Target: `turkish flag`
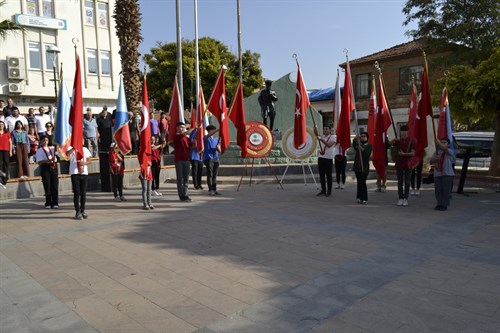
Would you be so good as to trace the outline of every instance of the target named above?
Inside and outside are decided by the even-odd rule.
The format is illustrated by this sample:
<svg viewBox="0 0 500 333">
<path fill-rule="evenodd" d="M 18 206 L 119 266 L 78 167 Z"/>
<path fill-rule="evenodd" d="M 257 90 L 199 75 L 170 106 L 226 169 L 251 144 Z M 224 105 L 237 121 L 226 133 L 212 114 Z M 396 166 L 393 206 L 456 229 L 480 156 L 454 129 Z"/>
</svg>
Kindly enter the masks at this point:
<svg viewBox="0 0 500 333">
<path fill-rule="evenodd" d="M 297 78 L 296 85 L 296 97 L 295 102 L 294 125 L 294 146 L 297 150 L 305 143 L 307 138 L 306 129 L 306 116 L 307 110 L 310 105 L 310 103 L 299 65 L 298 66 Z"/>
<path fill-rule="evenodd" d="M 75 149 L 76 153 L 76 159 L 77 161 L 81 160 L 84 156 L 83 151 L 83 109 L 82 86 L 80 64 L 80 59 L 78 55 L 76 61 L 76 66 L 71 104 L 69 119 L 69 123 L 72 127 L 71 142 L 71 146 Z"/>
<path fill-rule="evenodd" d="M 221 146 L 221 154 L 223 154 L 229 145 L 230 140 L 228 126 L 228 116 L 226 100 L 226 95 L 224 75 L 224 68 L 221 68 L 216 83 L 209 101 L 207 107 L 208 111 L 212 113 L 217 119 L 220 127 L 219 132 L 219 139 Z"/>
<path fill-rule="evenodd" d="M 375 134 L 375 123 L 376 113 L 377 101 L 375 89 L 376 88 L 375 83 L 375 77 L 373 74 L 372 79 L 372 84 L 370 96 L 369 112 L 368 117 L 367 132 L 369 135 L 368 143 L 373 145 L 373 141 Z"/>
<path fill-rule="evenodd" d="M 380 75 L 379 77 L 379 87 L 377 97 L 377 105 L 375 119 L 373 146 L 373 159 L 372 157 L 373 164 L 380 178 L 385 178 L 387 158 L 386 143 L 387 135 L 387 131 L 391 124 L 391 121 L 389 115 L 389 110 L 385 95 L 383 83 Z"/>
<path fill-rule="evenodd" d="M 350 120 L 351 112 L 355 110 L 355 106 L 354 99 L 352 92 L 352 86 L 349 62 L 347 60 L 346 68 L 344 86 L 342 95 L 342 99 L 341 110 L 337 127 L 336 133 L 337 137 L 337 141 L 341 146 L 343 155 L 345 155 L 346 150 L 351 146 L 351 139 Z"/>
<path fill-rule="evenodd" d="M 242 84 L 240 79 L 237 87 L 232 104 L 230 110 L 229 117 L 235 126 L 237 130 L 237 143 L 241 150 L 241 157 L 244 158 L 247 156 L 247 147 L 246 130 L 244 108 L 244 101 Z"/>
<path fill-rule="evenodd" d="M 151 138 L 150 117 L 146 77 L 145 75 L 143 83 L 142 103 L 141 110 L 141 120 L 139 132 L 140 132 L 140 146 L 139 151 L 138 158 L 141 168 L 141 173 L 147 172 L 148 166 L 149 156 L 152 155 L 151 144 Z"/>
<path fill-rule="evenodd" d="M 196 139 L 196 143 L 197 149 L 199 153 L 203 152 L 204 148 L 204 133 L 205 129 L 203 117 L 204 117 L 206 110 L 206 106 L 204 98 L 203 91 L 201 85 L 200 86 L 199 95 L 197 103 L 196 118 L 196 126 L 197 130 Z"/>
<path fill-rule="evenodd" d="M 428 80 L 428 76 L 427 61 L 425 61 L 424 71 L 422 76 L 421 91 L 420 99 L 418 103 L 417 116 L 418 122 L 417 120 L 418 131 L 416 134 L 417 145 L 416 146 L 416 154 L 422 162 L 423 158 L 424 152 L 428 145 L 427 130 L 427 117 L 428 115 L 432 117 L 433 112 L 432 111 L 430 90 Z"/>
<path fill-rule="evenodd" d="M 175 136 L 177 131 L 177 122 L 184 122 L 184 112 L 180 97 L 177 79 L 177 76 L 175 76 L 174 81 L 171 100 L 169 108 L 170 122 L 169 126 L 168 141 L 169 143 L 173 142 Z"/>
</svg>

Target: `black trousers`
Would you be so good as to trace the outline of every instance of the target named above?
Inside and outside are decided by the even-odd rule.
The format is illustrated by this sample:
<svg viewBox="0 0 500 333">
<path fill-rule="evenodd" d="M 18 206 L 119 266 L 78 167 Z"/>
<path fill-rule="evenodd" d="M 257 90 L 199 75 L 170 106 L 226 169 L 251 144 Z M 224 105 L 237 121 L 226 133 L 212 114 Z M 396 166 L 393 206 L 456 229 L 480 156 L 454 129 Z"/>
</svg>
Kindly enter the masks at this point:
<svg viewBox="0 0 500 333">
<path fill-rule="evenodd" d="M 318 167 L 320 179 L 321 187 L 321 192 L 326 193 L 327 193 L 327 190 L 331 195 L 332 189 L 332 177 L 333 165 L 333 161 L 332 159 L 322 158 L 318 158 Z"/>
<path fill-rule="evenodd" d="M 159 189 L 160 179 L 160 175 L 161 167 L 160 162 L 156 161 L 152 161 L 152 163 L 151 167 L 153 179 L 152 184 L 152 191 L 158 190 Z"/>
<path fill-rule="evenodd" d="M 74 196 L 74 207 L 76 212 L 85 212 L 87 186 L 88 176 L 80 174 L 74 174 L 76 175 L 71 175 L 71 179 L 73 192 Z"/>
<path fill-rule="evenodd" d="M 116 197 L 122 197 L 123 195 L 123 180 L 124 176 L 122 175 L 113 174 L 111 175 L 112 185 L 112 190 L 115 198 Z"/>
<path fill-rule="evenodd" d="M 421 163 L 417 165 L 417 167 L 412 169 L 411 172 L 410 180 L 412 189 L 420 189 L 422 178 L 423 162 L 421 162 Z M 415 184 L 415 179 L 416 181 L 416 187 Z"/>
<path fill-rule="evenodd" d="M 217 183 L 217 179 L 218 169 L 220 164 L 219 161 L 213 160 L 205 160 L 204 163 L 207 169 L 207 184 L 210 192 L 211 191 L 216 191 Z"/>
<path fill-rule="evenodd" d="M 337 184 L 345 184 L 346 178 L 346 172 L 347 160 L 346 156 L 342 156 L 342 159 L 335 158 L 335 162 L 336 180 Z"/>
<path fill-rule="evenodd" d="M 356 177 L 357 181 L 357 199 L 365 201 L 368 201 L 368 194 L 366 181 L 368 176 L 368 172 L 355 172 Z"/>
<path fill-rule="evenodd" d="M 56 167 L 56 169 L 52 169 L 49 164 L 41 164 L 41 172 L 42 182 L 44 189 L 46 199 L 45 206 L 50 207 L 58 205 L 58 183 L 59 185 L 58 176 L 58 171 Z"/>
<path fill-rule="evenodd" d="M 199 188 L 203 184 L 201 182 L 202 180 L 203 162 L 199 160 L 191 160 L 191 167 L 192 181 L 195 188 Z"/>
<path fill-rule="evenodd" d="M 8 150 L 0 150 L 0 171 L 4 172 L 6 174 L 1 176 L 0 178 L 0 182 L 1 180 L 2 184 L 6 184 L 6 183 L 9 178 L 9 164 L 10 154 Z"/>
</svg>

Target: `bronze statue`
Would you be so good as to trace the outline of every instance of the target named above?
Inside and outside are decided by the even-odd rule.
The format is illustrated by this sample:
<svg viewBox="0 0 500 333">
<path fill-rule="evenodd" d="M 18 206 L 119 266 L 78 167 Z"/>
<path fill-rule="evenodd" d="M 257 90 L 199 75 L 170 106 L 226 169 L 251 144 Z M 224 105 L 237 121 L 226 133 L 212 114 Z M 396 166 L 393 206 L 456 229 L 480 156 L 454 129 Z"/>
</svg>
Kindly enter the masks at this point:
<svg viewBox="0 0 500 333">
<path fill-rule="evenodd" d="M 266 88 L 261 90 L 258 100 L 261 107 L 261 115 L 263 119 L 263 123 L 267 126 L 267 121 L 269 117 L 270 120 L 270 130 L 273 131 L 274 120 L 276 113 L 274 102 L 278 101 L 275 91 L 271 90 L 272 80 L 266 80 L 265 83 Z"/>
</svg>

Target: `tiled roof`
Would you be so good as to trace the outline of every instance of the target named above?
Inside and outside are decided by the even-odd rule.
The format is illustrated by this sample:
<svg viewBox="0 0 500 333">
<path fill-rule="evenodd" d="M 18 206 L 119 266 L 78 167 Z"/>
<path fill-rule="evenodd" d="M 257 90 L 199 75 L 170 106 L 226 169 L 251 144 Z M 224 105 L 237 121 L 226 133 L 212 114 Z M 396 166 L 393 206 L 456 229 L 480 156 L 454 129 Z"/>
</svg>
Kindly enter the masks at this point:
<svg viewBox="0 0 500 333">
<path fill-rule="evenodd" d="M 428 46 L 428 42 L 424 39 L 418 39 L 406 43 L 400 44 L 384 50 L 356 59 L 350 61 L 351 65 L 355 64 L 359 64 L 363 63 L 368 62 L 368 63 L 385 59 L 397 57 L 420 52 Z M 345 62 L 339 66 L 345 67 Z"/>
</svg>

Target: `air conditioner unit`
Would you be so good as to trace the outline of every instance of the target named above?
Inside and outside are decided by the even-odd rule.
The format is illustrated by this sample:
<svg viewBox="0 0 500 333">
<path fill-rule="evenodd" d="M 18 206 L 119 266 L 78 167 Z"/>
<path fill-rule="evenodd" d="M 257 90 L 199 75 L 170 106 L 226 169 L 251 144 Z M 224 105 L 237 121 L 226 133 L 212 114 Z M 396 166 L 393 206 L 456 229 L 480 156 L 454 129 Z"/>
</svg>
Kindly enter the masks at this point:
<svg viewBox="0 0 500 333">
<path fill-rule="evenodd" d="M 20 83 L 8 83 L 9 93 L 14 94 L 19 94 L 24 92 L 24 85 Z"/>
<path fill-rule="evenodd" d="M 7 57 L 7 61 L 8 79 L 21 80 L 25 79 L 25 62 L 24 58 L 18 57 Z"/>
</svg>

